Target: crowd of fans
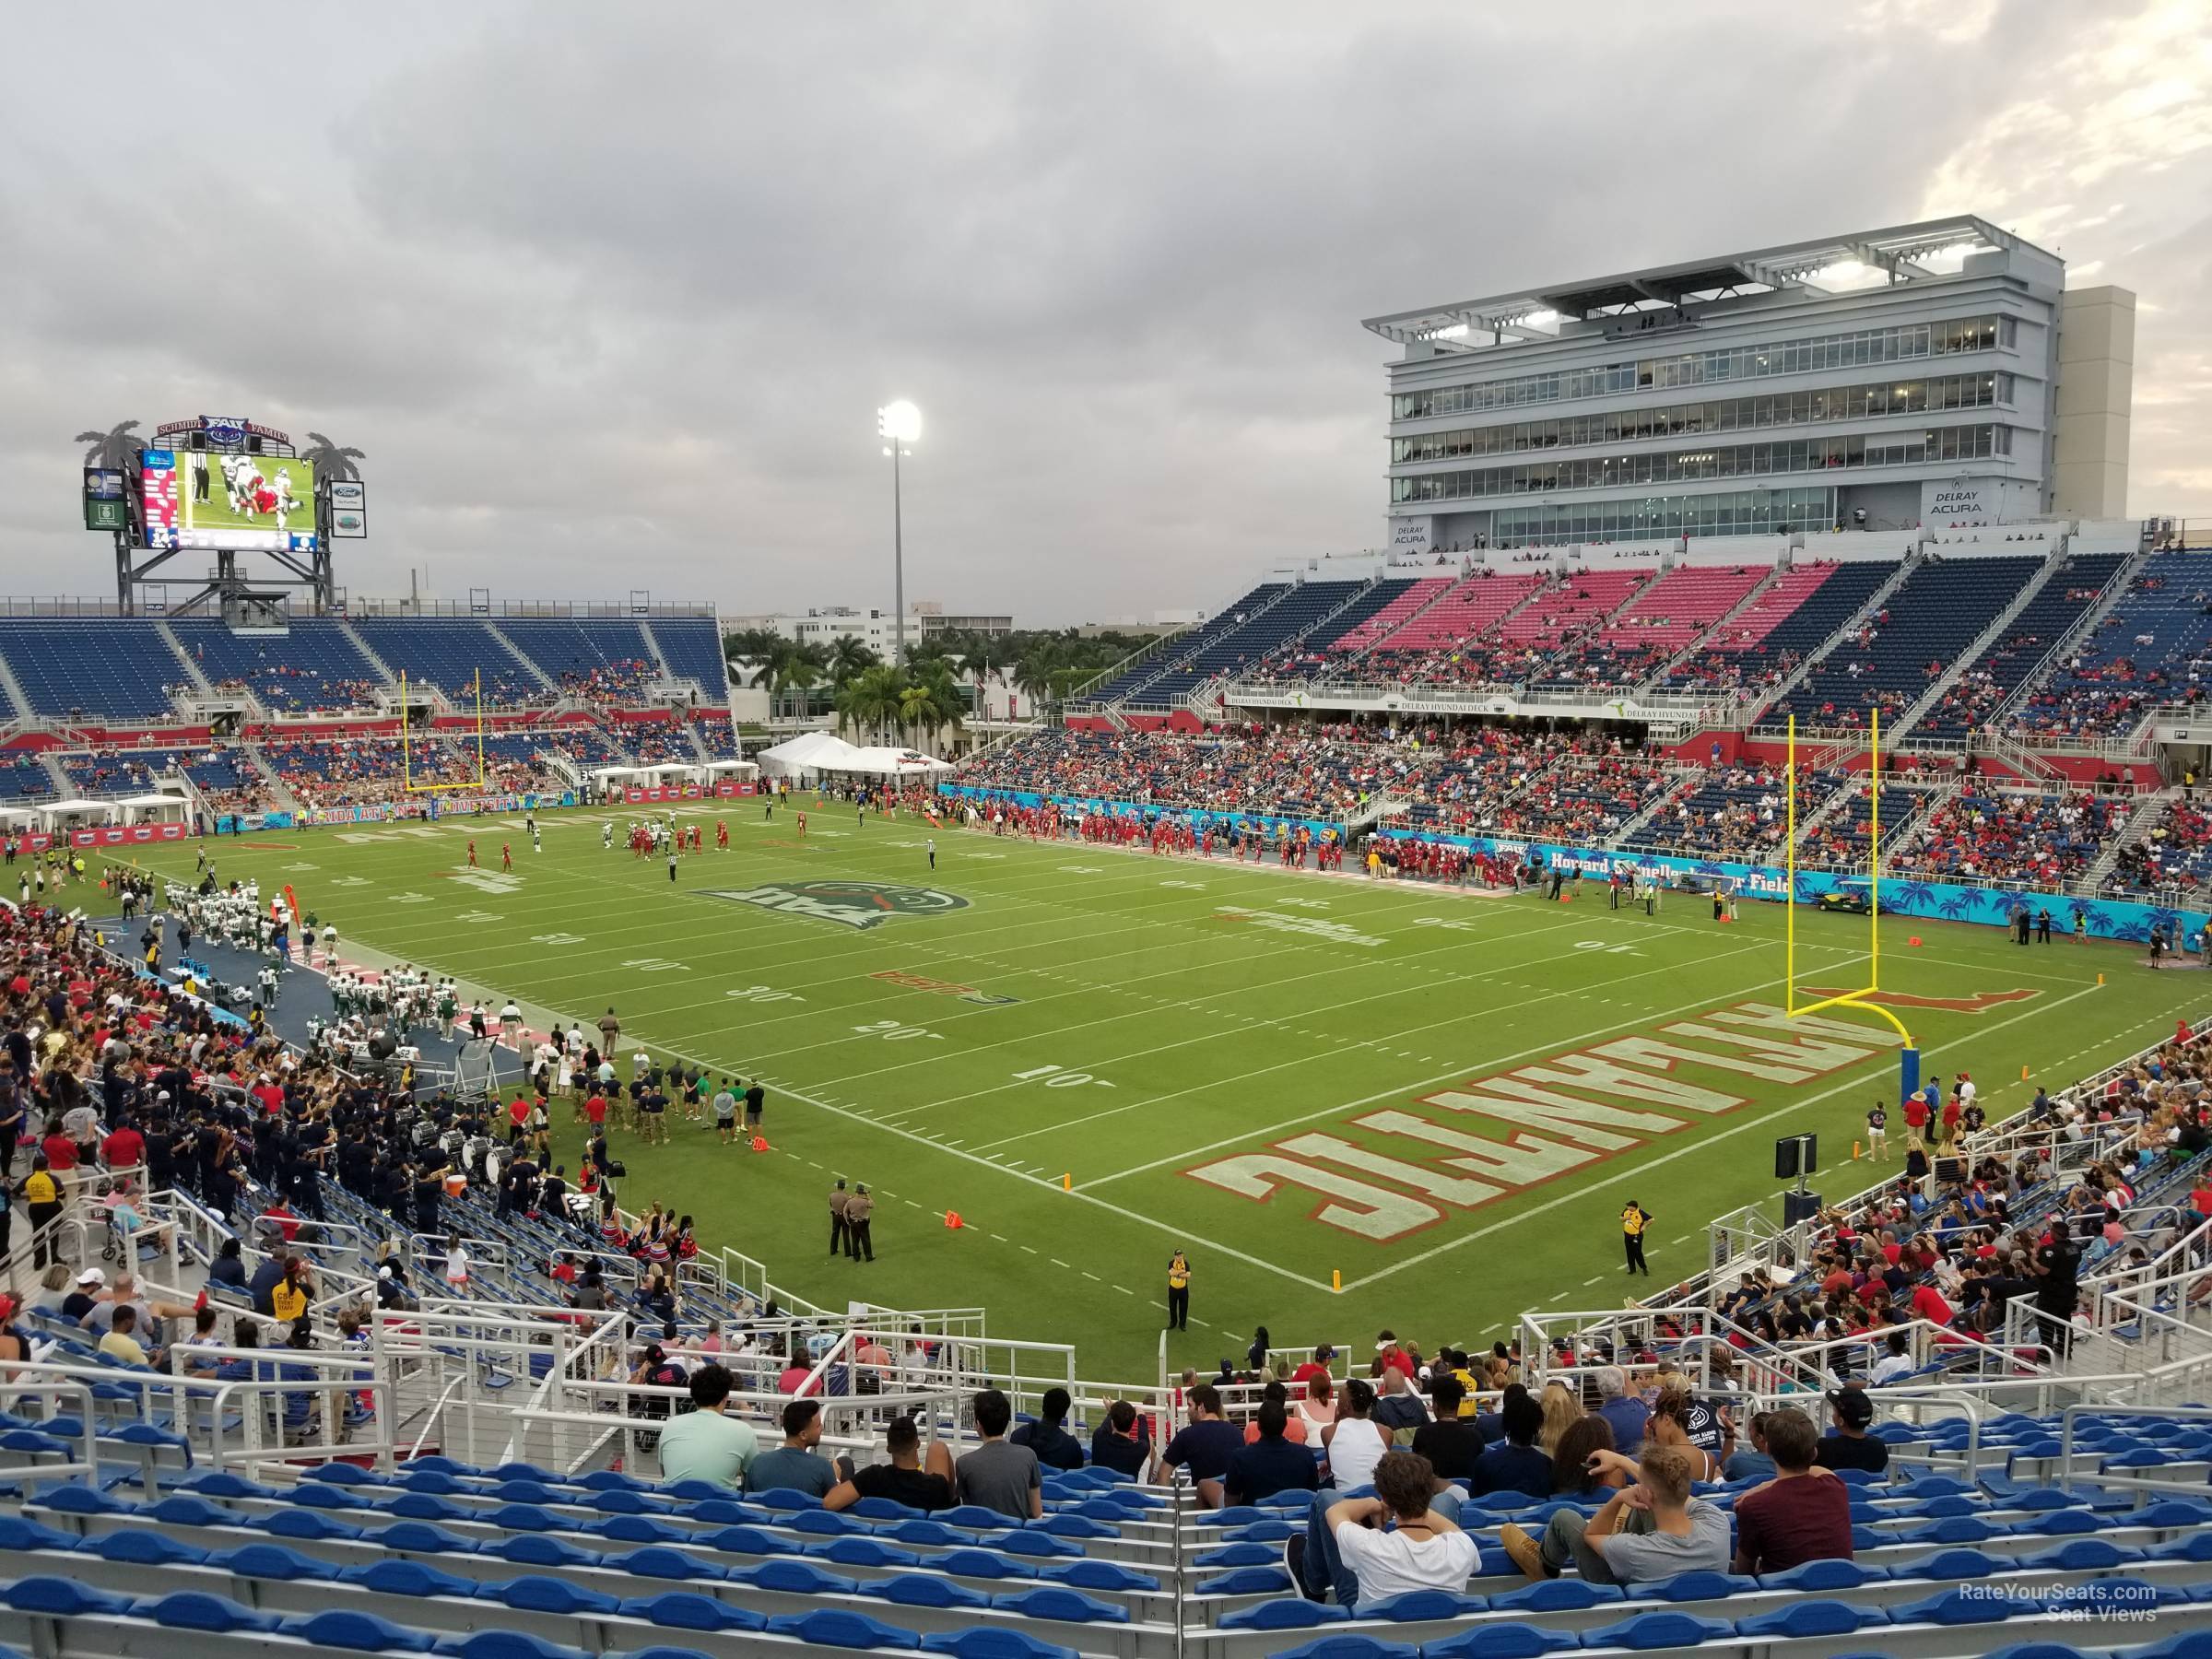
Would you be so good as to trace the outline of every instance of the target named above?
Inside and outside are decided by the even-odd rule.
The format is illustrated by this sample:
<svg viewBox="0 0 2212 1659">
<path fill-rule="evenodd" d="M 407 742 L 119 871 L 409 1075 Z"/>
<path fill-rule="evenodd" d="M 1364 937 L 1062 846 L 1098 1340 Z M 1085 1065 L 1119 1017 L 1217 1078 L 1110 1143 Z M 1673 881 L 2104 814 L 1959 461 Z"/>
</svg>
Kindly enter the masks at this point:
<svg viewBox="0 0 2212 1659">
<path fill-rule="evenodd" d="M 1888 862 L 1894 872 L 1939 879 L 1959 877 L 2049 887 L 2073 881 L 2085 875 L 2124 828 L 2132 809 L 2131 801 L 2093 793 L 2036 794 L 1964 793 L 1931 812 Z"/>
</svg>

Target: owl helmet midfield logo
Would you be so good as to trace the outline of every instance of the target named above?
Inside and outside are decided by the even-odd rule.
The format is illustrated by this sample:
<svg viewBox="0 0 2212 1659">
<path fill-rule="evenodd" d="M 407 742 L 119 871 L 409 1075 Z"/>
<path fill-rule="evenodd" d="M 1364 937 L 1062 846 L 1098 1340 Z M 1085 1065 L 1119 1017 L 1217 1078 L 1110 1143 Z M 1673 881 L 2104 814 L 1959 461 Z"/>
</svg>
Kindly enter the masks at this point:
<svg viewBox="0 0 2212 1659">
<path fill-rule="evenodd" d="M 970 907 L 966 899 L 941 889 L 866 881 L 822 880 L 765 883 L 744 890 L 707 889 L 702 896 L 745 903 L 787 914 L 863 929 L 876 926 L 896 916 L 940 914 Z"/>
<path fill-rule="evenodd" d="M 246 439 L 248 423 L 241 418 L 220 418 L 209 417 L 203 419 L 203 429 L 209 442 L 226 446 L 242 446 Z"/>
</svg>

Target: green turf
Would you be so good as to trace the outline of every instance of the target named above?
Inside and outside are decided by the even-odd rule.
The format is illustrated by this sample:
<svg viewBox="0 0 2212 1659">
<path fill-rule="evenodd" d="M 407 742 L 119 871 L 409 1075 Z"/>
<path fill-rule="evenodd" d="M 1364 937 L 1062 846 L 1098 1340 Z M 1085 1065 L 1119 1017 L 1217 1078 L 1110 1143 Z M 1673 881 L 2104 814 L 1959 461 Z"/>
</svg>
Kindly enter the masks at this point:
<svg viewBox="0 0 2212 1659">
<path fill-rule="evenodd" d="M 1172 1363 L 1212 1364 L 1265 1323 L 1279 1341 L 1371 1338 L 1384 1324 L 1433 1342 L 1488 1340 L 1524 1309 L 1609 1307 L 1622 1296 L 1617 1212 L 1630 1195 L 1653 1211 L 1653 1284 L 1694 1271 L 1711 1217 L 1776 1194 L 1770 1145 L 1783 1131 L 1818 1130 L 1828 1163 L 1815 1187 L 1840 1195 L 1874 1179 L 1870 1166 L 1841 1167 L 1874 1096 L 1893 1091 L 1897 1062 L 1863 1017 L 1844 1014 L 1840 1065 L 1794 1081 L 1685 1064 L 1672 1077 L 1741 1102 L 1712 1113 L 1611 1100 L 1670 1133 L 1619 1132 L 1563 1171 L 1502 1147 L 1515 1127 L 1439 1099 L 1470 1080 L 1638 1035 L 1720 1053 L 1678 1027 L 1714 1009 L 1782 999 L 1783 912 L 1757 904 L 1723 927 L 1695 900 L 1676 896 L 1656 919 L 1607 910 L 1601 888 L 1566 905 L 1100 849 L 941 830 L 935 888 L 966 905 L 891 914 L 867 930 L 707 895 L 782 880 L 930 885 L 921 826 L 808 806 L 811 834 L 744 801 L 727 812 L 735 846 L 689 857 L 672 886 L 662 863 L 601 850 L 598 814 L 553 815 L 539 855 L 512 818 L 392 830 L 278 832 L 209 844 L 222 875 L 290 884 L 342 936 L 590 1024 L 609 1004 L 656 1052 L 769 1079 L 769 1156 L 725 1148 L 677 1117 L 667 1147 L 621 1142 L 627 1206 L 664 1200 L 815 1301 L 988 1307 L 997 1335 L 1076 1343 L 1086 1376 L 1141 1380 L 1155 1365 L 1167 1253 L 1181 1241 L 1195 1265 L 1192 1328 L 1169 1339 Z M 2026 1101 L 2021 1067 L 2054 1086 L 2154 1040 L 2202 997 L 2190 973 L 2150 974 L 2131 947 L 2059 943 L 2022 949 L 1998 930 L 1901 918 L 1884 921 L 1884 987 L 1931 997 L 2033 991 L 1979 1011 L 1905 1010 L 1930 1070 L 1972 1072 L 1996 1116 Z M 1186 1172 L 1263 1153 L 1406 1198 L 1408 1180 L 1437 1194 L 1418 1229 L 1382 1241 L 1319 1219 L 1331 1195 L 1284 1184 L 1263 1203 Z M 826 1196 L 833 1172 L 871 1182 L 879 1194 L 873 1266 L 827 1259 Z M 1800 942 L 1816 982 L 1865 984 L 1865 919 L 1799 915 Z M 471 888 L 459 870 L 469 834 L 495 868 L 502 840 L 517 849 L 510 890 Z M 1518 1191 L 1476 1185 L 1499 1157 L 1521 1159 Z M 155 852 L 151 866 L 189 871 L 193 848 Z M 582 1136 L 559 1111 L 561 1154 L 572 1159 Z M 1442 1143 L 1403 1134 L 1406 1122 L 1441 1126 Z"/>
</svg>

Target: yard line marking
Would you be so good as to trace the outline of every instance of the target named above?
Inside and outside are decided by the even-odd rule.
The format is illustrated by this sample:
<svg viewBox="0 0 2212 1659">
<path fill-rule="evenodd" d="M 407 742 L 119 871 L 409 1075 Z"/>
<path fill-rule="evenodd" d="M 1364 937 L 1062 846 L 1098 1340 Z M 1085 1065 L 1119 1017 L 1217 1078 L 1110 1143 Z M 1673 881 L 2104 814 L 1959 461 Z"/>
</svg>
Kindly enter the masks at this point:
<svg viewBox="0 0 2212 1659">
<path fill-rule="evenodd" d="M 1194 1086 L 1147 1100 L 1127 1102 L 1073 1120 L 1065 1120 L 983 1144 L 989 1147 L 999 1147 L 1102 1117 L 1113 1115 L 1231 1082 L 1240 1082 L 1276 1071 L 1312 1063 L 1311 1054 L 1243 1074 L 1238 1078 Z M 1227 1029 L 1218 1027 L 1187 1038 L 1088 1063 L 1092 1069 L 1102 1070 L 1117 1065 L 1150 1058 L 1154 1055 L 1217 1041 L 1229 1034 Z M 1022 1087 L 1019 1083 L 1010 1082 L 920 1104 L 886 1115 L 890 1120 L 918 1112 L 959 1104 Z M 1456 1006 L 1447 1016 L 1377 1038 L 1367 1040 L 1366 1047 L 1465 1022 L 1467 1010 Z M 1335 1002 L 1328 1011 L 1337 1013 L 1404 994 L 1404 985 L 1395 982 L 1366 996 Z M 1432 982 L 1470 982 L 1531 964 L 1506 963 L 1496 969 L 1472 971 L 1466 973 L 1438 975 Z M 1275 987 L 1255 982 L 1253 985 L 1193 997 L 1172 1006 L 1193 1006 L 1211 999 Z M 1557 994 L 1547 991 L 1513 1002 L 1494 1005 L 1485 1011 L 1491 1016 L 1517 1006 L 1554 999 Z M 1706 959 L 1707 962 L 1770 947 L 1765 940 L 1756 940 L 1718 953 Z M 1673 962 L 1619 976 L 1616 982 L 1680 971 L 1681 963 Z M 1254 1019 L 1250 1024 L 1280 1026 L 1281 1019 Z M 1002 1047 L 1011 1042 L 1034 1040 L 1034 1038 L 1008 1039 L 987 1047 Z M 1135 1015 L 1124 1015 L 1099 1021 L 1085 1022 L 1091 1025 L 1110 1023 L 1113 1019 L 1132 1018 Z M 927 1056 L 912 1064 L 926 1064 L 943 1056 Z M 1426 952 L 1394 960 L 1406 962 Z M 851 1078 L 833 1079 L 833 1084 L 842 1084 Z M 1281 1018 L 1311 1017 L 1293 1014 Z M 1064 1029 L 1070 1030 L 1085 1029 L 1079 1026 Z M 1311 974 L 1295 978 L 1318 977 Z"/>
<path fill-rule="evenodd" d="M 1597 1274 L 1583 1281 L 1584 1288 L 1599 1283 L 1605 1276 Z"/>
<path fill-rule="evenodd" d="M 1495 1072 L 1529 1058 L 1559 1051 L 1559 1042 L 1554 1041 L 1530 1047 L 1504 1056 L 1483 1059 L 1418 1081 L 1383 1089 L 1347 1104 L 1335 1105 L 1253 1129 L 1201 1147 L 1101 1176 L 1088 1178 L 1085 1185 L 1094 1187 L 1171 1164 L 1186 1162 L 1226 1147 L 1271 1138 L 1288 1128 L 1326 1117 L 1338 1116 L 1383 1100 L 1459 1079 L 1474 1071 Z M 1587 1046 L 1604 1036 L 1638 1028 L 1694 1010 L 1714 1006 L 1784 982 L 1779 975 L 1756 982 L 1740 991 L 1703 997 L 1578 1034 L 1571 1040 L 1579 1046 Z M 1678 963 L 1623 976 L 1623 980 L 1679 971 Z M 1718 953 L 1707 961 L 1766 947 L 1762 941 Z M 1493 1014 L 1547 998 L 1540 995 L 1498 1006 L 1489 1011 Z M 1311 1064 L 1308 1059 L 1287 1064 Z M 1063 1123 L 1053 1128 L 1073 1126 Z"/>
<path fill-rule="evenodd" d="M 1619 1171 L 1608 1171 L 1616 1180 L 1648 1173 L 1721 1141 L 1759 1127 L 1783 1114 L 1865 1086 L 1864 1077 L 1852 1077 L 1812 1095 L 1801 1097 L 1729 1126 L 1708 1133 L 1698 1139 Z M 1509 1227 L 1517 1226 L 1572 1201 L 1593 1197 L 1594 1188 L 1565 1194 L 1345 1283 L 1345 1290 L 1355 1290 Z M 1941 1048 L 1923 1049 L 1923 1063 L 1933 1054 L 1969 1046 L 2024 1020 L 2041 1017 L 2100 988 L 2091 984 L 2044 1006 L 2029 1008 L 1988 1027 L 1981 1028 Z M 1870 1061 L 1889 1061 L 1891 1054 L 1882 1052 L 1869 1057 Z"/>
<path fill-rule="evenodd" d="M 1083 1277 L 1095 1282 L 1104 1282 L 1099 1276 L 1087 1270 L 1080 1270 Z"/>
<path fill-rule="evenodd" d="M 1135 1292 L 1131 1290 L 1126 1287 L 1117 1284 L 1115 1284 L 1112 1288 L 1124 1294 L 1134 1296 Z"/>
<path fill-rule="evenodd" d="M 1020 1245 L 1018 1247 L 1027 1253 L 1034 1255 L 1040 1253 L 1035 1249 L 1027 1245 Z"/>
</svg>

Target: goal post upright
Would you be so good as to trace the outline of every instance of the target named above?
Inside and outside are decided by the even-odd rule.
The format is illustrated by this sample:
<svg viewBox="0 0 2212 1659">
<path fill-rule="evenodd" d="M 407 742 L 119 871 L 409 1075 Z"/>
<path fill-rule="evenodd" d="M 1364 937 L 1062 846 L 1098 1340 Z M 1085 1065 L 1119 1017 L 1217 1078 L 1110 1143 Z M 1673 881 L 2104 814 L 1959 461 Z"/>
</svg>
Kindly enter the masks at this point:
<svg viewBox="0 0 2212 1659">
<path fill-rule="evenodd" d="M 1868 892 L 1869 964 L 1868 983 L 1865 987 L 1800 1002 L 1795 951 L 1795 913 L 1798 907 L 1797 860 L 1797 722 L 1794 712 L 1788 717 L 1785 756 L 1785 1018 L 1799 1018 L 1828 1009 L 1849 1007 L 1868 1013 L 1894 1028 L 1901 1041 L 1900 1054 L 1900 1100 L 1915 1091 L 1919 1085 L 1919 1054 L 1910 1030 L 1894 1011 L 1873 999 L 1879 990 L 1880 736 L 1878 710 L 1870 712 L 1867 775 L 1870 788 Z"/>
</svg>

